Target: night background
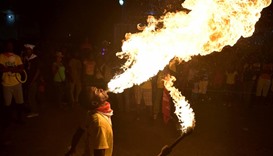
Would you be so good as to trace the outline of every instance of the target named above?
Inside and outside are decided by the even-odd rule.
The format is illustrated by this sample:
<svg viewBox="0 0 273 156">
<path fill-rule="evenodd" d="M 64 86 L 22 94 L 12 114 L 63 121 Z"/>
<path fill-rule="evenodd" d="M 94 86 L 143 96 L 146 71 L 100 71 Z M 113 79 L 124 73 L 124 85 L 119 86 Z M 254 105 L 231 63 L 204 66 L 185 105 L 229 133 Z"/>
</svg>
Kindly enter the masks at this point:
<svg viewBox="0 0 273 156">
<path fill-rule="evenodd" d="M 24 37 L 31 38 L 48 38 L 63 39 L 70 36 L 69 34 L 73 37 L 92 36 L 93 40 L 108 38 L 113 34 L 113 28 L 114 24 L 120 20 L 120 7 L 118 1 L 105 1 L 69 0 L 65 1 L 61 0 L 40 0 L 42 1 L 28 0 L 24 1 L 18 0 L 1 0 L 1 10 L 11 10 L 17 15 L 16 20 L 18 19 L 15 24 L 20 25 L 20 24 L 25 25 L 29 24 L 33 27 L 39 32 L 34 35 L 28 35 Z"/>
<path fill-rule="evenodd" d="M 65 0 L 23 0 L 25 1 L 17 0 L 0 0 L 1 20 L 1 28 L 6 23 L 5 18 L 9 10 L 15 14 L 15 22 L 7 27 L 14 27 L 19 31 L 17 37 L 18 39 L 25 38 L 53 38 L 61 40 L 67 38 L 65 37 L 79 38 L 86 36 L 90 36 L 94 42 L 105 40 L 113 40 L 114 28 L 115 24 L 125 23 L 135 25 L 142 22 L 144 23 L 148 14 L 158 16 L 162 15 L 164 10 L 170 11 L 181 10 L 181 4 L 182 0 L 126 0 L 123 6 L 120 5 L 118 0 Z M 257 24 L 255 33 L 265 36 L 272 34 L 272 13 L 272 5 L 271 5 L 263 10 L 261 19 Z M 33 30 L 24 30 L 29 25 L 33 27 Z M 2 40 L 5 36 L 1 35 Z M 7 33 L 6 38 L 9 37 Z"/>
<path fill-rule="evenodd" d="M 19 44 L 28 43 L 36 44 L 40 55 L 45 78 L 46 96 L 39 117 L 27 118 L 24 124 L 11 123 L 8 127 L 1 128 L 0 134 L 0 156 L 63 156 L 68 149 L 72 136 L 87 111 L 81 107 L 74 107 L 68 106 L 61 109 L 54 103 L 54 90 L 52 86 L 51 67 L 56 51 L 64 47 L 69 49 L 70 54 L 75 52 L 84 39 L 88 36 L 99 57 L 104 41 L 110 42 L 112 47 L 110 62 L 114 72 L 121 72 L 117 69 L 122 62 L 114 56 L 121 46 L 121 42 L 126 32 L 137 32 L 136 25 L 140 23 L 145 24 L 148 15 L 161 16 L 166 11 L 186 10 L 180 7 L 183 0 L 124 0 L 124 5 L 120 5 L 118 0 L 0 0 L 0 52 L 2 52 L 3 41 L 10 39 L 16 40 Z M 173 150 L 170 156 L 273 156 L 272 134 L 273 128 L 272 122 L 273 118 L 273 88 L 269 94 L 265 105 L 260 101 L 255 100 L 255 83 L 247 100 L 243 99 L 243 82 L 238 79 L 236 91 L 231 99 L 226 99 L 226 91 L 223 84 L 218 90 L 213 87 L 213 79 L 217 72 L 224 74 L 226 69 L 233 67 L 237 69 L 240 76 L 243 75 L 244 66 L 248 63 L 273 63 L 273 3 L 262 11 L 260 20 L 256 24 L 253 36 L 246 38 L 242 38 L 232 47 L 225 47 L 220 53 L 215 52 L 205 56 L 193 56 L 192 61 L 180 63 L 177 67 L 177 86 L 191 103 L 193 110 L 196 114 L 196 126 L 193 132 L 184 138 Z M 158 154 L 164 145 L 173 143 L 181 133 L 177 128 L 177 122 L 174 116 L 167 125 L 161 118 L 154 120 L 143 111 L 141 120 L 136 120 L 136 110 L 133 87 L 120 94 L 111 95 L 110 101 L 114 112 L 113 118 L 114 140 L 114 156 L 150 156 Z M 186 86 L 185 82 L 190 67 L 200 68 L 207 67 L 209 75 L 209 82 L 207 96 L 204 102 L 200 99 L 192 100 L 191 86 Z M 80 153 L 83 149 L 82 142 L 79 148 Z M 231 105 L 226 104 L 231 101 Z"/>
</svg>

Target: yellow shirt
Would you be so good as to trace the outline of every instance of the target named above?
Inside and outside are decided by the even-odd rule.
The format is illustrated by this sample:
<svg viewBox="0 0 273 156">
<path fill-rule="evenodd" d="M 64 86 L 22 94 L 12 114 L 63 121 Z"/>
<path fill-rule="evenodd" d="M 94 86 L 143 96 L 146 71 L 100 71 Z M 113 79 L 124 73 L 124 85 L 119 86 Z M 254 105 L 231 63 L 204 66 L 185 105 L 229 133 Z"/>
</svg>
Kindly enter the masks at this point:
<svg viewBox="0 0 273 156">
<path fill-rule="evenodd" d="M 3 53 L 5 54 L 0 54 L 0 64 L 6 67 L 14 67 L 20 65 L 22 65 L 22 61 L 20 57 L 17 55 L 13 53 Z M 4 72 L 2 76 L 2 85 L 5 86 L 12 86 L 16 85 L 20 83 L 16 78 L 21 79 L 20 74 L 18 74 L 10 72 Z"/>
<path fill-rule="evenodd" d="M 87 133 L 86 137 L 86 147 L 85 151 L 88 155 L 93 156 L 93 153 L 94 149 L 105 149 L 105 156 L 112 156 L 113 150 L 113 134 L 111 122 L 111 119 L 105 115 L 101 114 L 103 113 L 98 113 L 91 114 L 90 112 L 87 116 L 87 119 L 84 125 L 83 126 Z"/>
<path fill-rule="evenodd" d="M 237 71 L 233 71 L 235 72 L 226 72 L 226 84 L 232 84 L 230 85 L 235 84 L 236 78 L 237 74 L 238 75 Z"/>
</svg>

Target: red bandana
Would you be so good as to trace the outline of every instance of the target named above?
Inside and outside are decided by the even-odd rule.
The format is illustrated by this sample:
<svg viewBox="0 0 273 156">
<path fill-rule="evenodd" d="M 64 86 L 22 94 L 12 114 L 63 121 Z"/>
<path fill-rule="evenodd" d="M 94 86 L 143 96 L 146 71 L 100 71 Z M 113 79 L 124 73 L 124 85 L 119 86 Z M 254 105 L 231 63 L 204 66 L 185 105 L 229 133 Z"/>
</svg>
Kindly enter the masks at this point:
<svg viewBox="0 0 273 156">
<path fill-rule="evenodd" d="M 111 108 L 110 103 L 106 101 L 104 104 L 104 105 L 101 106 L 96 109 L 97 111 L 108 114 L 108 113 L 112 113 L 113 111 Z"/>
</svg>

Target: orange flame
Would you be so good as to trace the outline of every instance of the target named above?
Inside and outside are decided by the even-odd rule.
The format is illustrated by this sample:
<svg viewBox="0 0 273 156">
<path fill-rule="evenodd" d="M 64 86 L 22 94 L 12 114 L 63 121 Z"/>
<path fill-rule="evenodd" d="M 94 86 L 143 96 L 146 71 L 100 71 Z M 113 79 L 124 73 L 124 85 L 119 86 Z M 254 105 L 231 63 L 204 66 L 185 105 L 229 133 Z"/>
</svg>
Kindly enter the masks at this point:
<svg viewBox="0 0 273 156">
<path fill-rule="evenodd" d="M 175 107 L 175 112 L 174 112 L 178 118 L 180 125 L 181 123 L 181 128 L 182 133 L 186 133 L 191 127 L 192 129 L 195 127 L 195 123 L 194 114 L 192 109 L 187 101 L 186 101 L 184 96 L 174 87 L 173 86 L 173 82 L 176 80 L 175 77 L 168 75 L 167 75 L 164 80 L 164 85 L 166 89 L 170 92 L 170 96 L 172 97 Z"/>
<path fill-rule="evenodd" d="M 192 10 L 188 13 L 182 11 L 174 13 L 169 12 L 157 19 L 150 15 L 147 20 L 148 25 L 143 28 L 141 32 L 133 34 L 129 33 L 126 34 L 122 47 L 122 51 L 115 54 L 120 58 L 126 58 L 127 60 L 121 68 L 125 71 L 123 73 L 114 77 L 108 84 L 109 91 L 116 93 L 121 93 L 124 89 L 132 87 L 134 85 L 139 85 L 155 75 L 167 65 L 172 58 L 176 57 L 182 60 L 186 61 L 190 60 L 192 56 L 200 54 L 201 55 L 206 55 L 215 51 L 219 52 L 227 45 L 233 46 L 241 37 L 251 37 L 254 31 L 256 22 L 260 19 L 262 9 L 263 9 L 271 4 L 271 0 L 187 0 L 181 5 L 185 8 Z M 173 93 L 178 91 L 171 87 L 168 88 L 173 98 L 179 98 L 173 101 L 179 101 L 184 100 L 183 96 L 178 93 Z M 183 129 L 185 129 L 194 125 L 194 118 L 190 117 L 190 124 L 185 126 L 186 120 L 181 120 Z M 180 104 L 176 104 L 181 108 Z M 188 106 L 186 103 L 184 106 Z"/>
</svg>

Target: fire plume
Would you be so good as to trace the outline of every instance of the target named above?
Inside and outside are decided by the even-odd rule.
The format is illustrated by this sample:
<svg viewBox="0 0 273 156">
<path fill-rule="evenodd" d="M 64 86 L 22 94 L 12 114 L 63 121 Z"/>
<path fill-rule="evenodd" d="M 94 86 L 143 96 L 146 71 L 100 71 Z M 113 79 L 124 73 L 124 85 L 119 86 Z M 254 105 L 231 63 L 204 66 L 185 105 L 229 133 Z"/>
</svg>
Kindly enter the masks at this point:
<svg viewBox="0 0 273 156">
<path fill-rule="evenodd" d="M 255 25 L 261 15 L 263 9 L 271 4 L 271 0 L 187 0 L 181 5 L 191 12 L 180 11 L 178 12 L 168 12 L 158 19 L 152 16 L 148 16 L 147 21 L 147 26 L 141 28 L 141 32 L 132 34 L 127 33 L 123 42 L 122 51 L 115 54 L 122 59 L 126 59 L 125 63 L 121 68 L 124 72 L 114 77 L 108 84 L 109 92 L 120 93 L 125 89 L 135 85 L 139 85 L 155 75 L 167 65 L 171 59 L 176 57 L 182 60 L 186 61 L 190 60 L 193 55 L 206 55 L 215 52 L 220 52 L 226 46 L 232 46 L 242 37 L 251 37 L 255 29 Z M 186 103 L 185 99 L 174 87 L 168 87 L 166 81 L 165 86 L 169 91 L 178 109 L 182 107 L 185 107 L 191 110 Z M 182 125 L 182 131 L 194 126 L 194 116 L 190 115 L 191 118 L 181 119 Z M 174 79 L 169 79 L 170 83 Z M 193 114 L 190 110 L 188 113 Z M 186 122 L 190 124 L 185 125 Z M 192 120 L 189 122 L 186 120 Z"/>
</svg>

